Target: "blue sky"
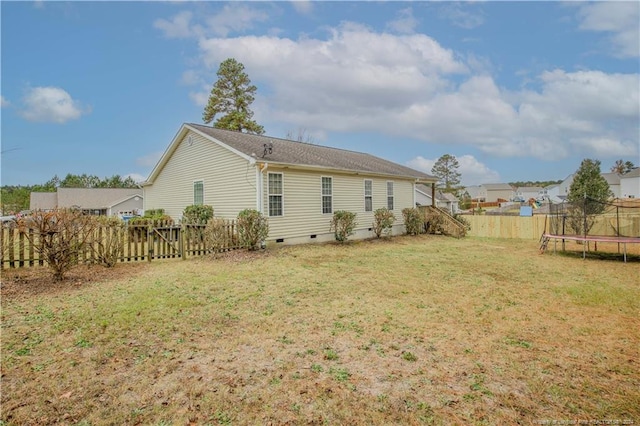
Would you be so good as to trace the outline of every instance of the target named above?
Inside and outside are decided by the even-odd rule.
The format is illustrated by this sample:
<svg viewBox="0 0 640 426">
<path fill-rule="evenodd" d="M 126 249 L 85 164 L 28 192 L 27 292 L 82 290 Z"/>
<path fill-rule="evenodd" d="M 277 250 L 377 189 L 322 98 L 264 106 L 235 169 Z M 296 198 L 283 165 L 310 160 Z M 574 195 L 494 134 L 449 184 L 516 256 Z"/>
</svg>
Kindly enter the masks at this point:
<svg viewBox="0 0 640 426">
<path fill-rule="evenodd" d="M 429 173 L 434 161 L 445 153 L 457 156 L 464 184 L 561 179 L 574 172 L 584 158 L 600 159 L 605 172 L 618 158 L 640 164 L 640 46 L 640 2 L 306 2 L 1 2 L 1 99 L 2 185 L 42 184 L 55 175 L 90 173 L 102 177 L 118 174 L 144 180 L 183 122 L 199 122 L 220 62 L 231 56 L 241 62 L 258 90 L 253 107 L 255 120 L 264 126 L 267 135 L 278 137 L 303 129 L 316 143 L 367 152 Z"/>
</svg>

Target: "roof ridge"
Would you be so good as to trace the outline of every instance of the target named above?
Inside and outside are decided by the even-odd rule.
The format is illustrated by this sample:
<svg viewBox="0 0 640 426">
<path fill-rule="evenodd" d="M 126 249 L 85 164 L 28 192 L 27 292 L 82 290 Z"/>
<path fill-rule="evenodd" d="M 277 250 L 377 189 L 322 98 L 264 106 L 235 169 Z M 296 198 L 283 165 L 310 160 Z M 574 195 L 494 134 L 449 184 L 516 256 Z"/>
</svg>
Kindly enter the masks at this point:
<svg viewBox="0 0 640 426">
<path fill-rule="evenodd" d="M 299 144 L 303 144 L 312 147 L 316 147 L 337 150 L 370 156 L 374 158 L 383 159 L 381 158 L 369 153 L 339 147 L 335 147 L 319 144 L 283 138 L 274 136 L 254 134 L 250 133 L 245 133 L 240 131 L 218 128 L 202 124 L 192 123 L 184 123 L 187 125 L 205 127 L 210 129 L 223 131 L 232 133 L 245 135 L 279 140 L 285 142 L 289 142 Z M 386 161 L 391 161 L 389 160 L 382 159 Z"/>
</svg>

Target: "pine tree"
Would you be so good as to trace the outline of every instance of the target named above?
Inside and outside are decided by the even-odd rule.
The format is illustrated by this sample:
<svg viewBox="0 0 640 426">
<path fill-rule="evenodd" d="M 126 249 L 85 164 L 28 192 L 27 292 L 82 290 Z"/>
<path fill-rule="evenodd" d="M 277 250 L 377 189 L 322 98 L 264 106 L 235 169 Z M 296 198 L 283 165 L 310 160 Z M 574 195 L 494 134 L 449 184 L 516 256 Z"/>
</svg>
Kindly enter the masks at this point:
<svg viewBox="0 0 640 426">
<path fill-rule="evenodd" d="M 438 159 L 432 168 L 431 173 L 438 178 L 439 186 L 443 192 L 446 192 L 456 194 L 461 189 L 460 182 L 461 174 L 458 172 L 459 164 L 455 156 L 445 154 Z"/>
<path fill-rule="evenodd" d="M 255 98 L 256 86 L 251 84 L 249 77 L 244 71 L 244 65 L 232 58 L 229 58 L 222 62 L 217 73 L 218 79 L 214 84 L 207 104 L 203 113 L 203 123 L 210 124 L 218 114 L 223 114 L 212 124 L 217 128 L 232 130 L 256 134 L 264 134 L 264 127 L 252 120 L 253 114 L 250 107 Z"/>
</svg>

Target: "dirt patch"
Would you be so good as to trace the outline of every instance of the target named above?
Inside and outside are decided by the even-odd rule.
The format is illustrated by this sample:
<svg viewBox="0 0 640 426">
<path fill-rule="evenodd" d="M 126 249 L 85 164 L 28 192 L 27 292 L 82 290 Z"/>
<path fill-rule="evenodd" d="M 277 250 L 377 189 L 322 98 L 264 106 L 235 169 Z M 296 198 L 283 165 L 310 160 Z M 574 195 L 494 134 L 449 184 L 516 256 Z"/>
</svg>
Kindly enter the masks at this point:
<svg viewBox="0 0 640 426">
<path fill-rule="evenodd" d="M 77 266 L 69 272 L 64 280 L 60 281 L 54 280 L 51 271 L 45 267 L 37 267 L 3 270 L 0 282 L 0 293 L 3 303 L 28 298 L 35 295 L 56 295 L 60 293 L 76 290 L 89 284 L 110 281 L 116 281 L 123 278 L 136 276 L 143 272 L 149 265 L 143 262 L 134 264 L 119 264 L 111 268 L 94 265 L 90 266 L 84 265 Z"/>
<path fill-rule="evenodd" d="M 61 281 L 54 280 L 52 274 L 47 267 L 33 267 L 2 270 L 0 281 L 0 294 L 3 302 L 25 299 L 35 295 L 56 295 L 78 289 L 89 284 L 116 281 L 126 278 L 131 278 L 141 275 L 151 266 L 148 262 L 138 262 L 136 263 L 119 263 L 114 267 L 108 268 L 98 265 L 80 265 L 74 268 L 67 274 L 65 279 Z M 199 261 L 206 262 L 217 261 L 233 263 L 244 263 L 266 258 L 273 255 L 274 249 L 253 251 L 241 250 L 234 250 L 200 257 Z M 170 261 L 181 262 L 178 258 Z"/>
</svg>

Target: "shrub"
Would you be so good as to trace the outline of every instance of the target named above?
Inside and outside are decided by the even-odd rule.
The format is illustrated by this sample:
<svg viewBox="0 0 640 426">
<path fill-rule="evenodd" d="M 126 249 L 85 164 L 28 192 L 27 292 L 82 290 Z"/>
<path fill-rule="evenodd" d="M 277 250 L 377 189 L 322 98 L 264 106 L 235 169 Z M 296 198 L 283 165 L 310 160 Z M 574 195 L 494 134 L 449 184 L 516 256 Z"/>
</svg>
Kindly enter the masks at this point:
<svg viewBox="0 0 640 426">
<path fill-rule="evenodd" d="M 46 262 L 53 274 L 54 280 L 63 280 L 67 272 L 76 265 L 81 251 L 92 234 L 96 223 L 95 218 L 83 214 L 80 210 L 62 209 L 57 209 L 50 212 L 36 211 L 32 215 L 23 217 L 18 220 L 19 231 L 24 234 L 30 244 Z"/>
<path fill-rule="evenodd" d="M 356 214 L 348 211 L 341 210 L 334 212 L 332 220 L 330 226 L 330 230 L 334 230 L 335 239 L 340 242 L 347 242 L 348 236 L 352 235 L 357 224 L 356 219 Z"/>
<path fill-rule="evenodd" d="M 471 229 L 471 225 L 469 221 L 462 215 L 456 213 L 452 216 L 464 226 L 466 231 L 470 231 Z"/>
<path fill-rule="evenodd" d="M 231 234 L 227 220 L 219 218 L 211 218 L 207 223 L 204 230 L 204 239 L 206 247 L 214 252 L 214 253 L 236 245 L 235 236 Z"/>
<path fill-rule="evenodd" d="M 255 250 L 260 248 L 260 243 L 264 241 L 267 238 L 269 230 L 267 218 L 263 216 L 263 214 L 253 209 L 245 209 L 239 213 L 237 219 L 238 233 L 241 245 L 251 250 Z"/>
<path fill-rule="evenodd" d="M 416 208 L 406 208 L 402 210 L 402 212 L 404 218 L 406 233 L 409 235 L 417 235 L 423 232 L 424 228 L 424 221 L 423 216 L 420 210 Z"/>
<path fill-rule="evenodd" d="M 440 233 L 444 233 L 444 225 L 445 223 L 443 217 L 439 214 L 430 214 L 425 224 L 425 228 L 426 233 L 433 234 Z"/>
<path fill-rule="evenodd" d="M 214 213 L 213 207 L 209 205 L 190 205 L 185 208 L 183 212 L 182 219 L 182 223 L 197 224 L 205 224 L 213 217 Z"/>
<path fill-rule="evenodd" d="M 164 216 L 164 209 L 159 208 L 161 209 L 151 209 L 145 210 L 144 216 L 142 217 L 147 218 L 155 218 L 159 217 Z"/>
<path fill-rule="evenodd" d="M 375 210 L 374 215 L 373 230 L 377 238 L 379 238 L 383 235 L 389 235 L 392 229 L 393 224 L 395 220 L 395 215 L 390 211 L 386 208 L 382 208 Z"/>
</svg>

